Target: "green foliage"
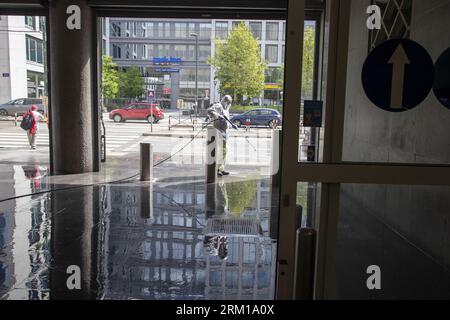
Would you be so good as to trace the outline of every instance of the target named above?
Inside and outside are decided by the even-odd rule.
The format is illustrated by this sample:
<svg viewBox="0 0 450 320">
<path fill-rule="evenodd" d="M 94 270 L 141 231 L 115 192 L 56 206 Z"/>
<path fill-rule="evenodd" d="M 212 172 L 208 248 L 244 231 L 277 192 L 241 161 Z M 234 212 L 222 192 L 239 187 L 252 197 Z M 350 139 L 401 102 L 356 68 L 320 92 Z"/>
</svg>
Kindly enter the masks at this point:
<svg viewBox="0 0 450 320">
<path fill-rule="evenodd" d="M 119 80 L 120 78 L 119 87 L 120 97 L 127 98 L 135 98 L 139 97 L 143 95 L 145 91 L 144 84 L 144 80 L 141 76 L 139 70 L 136 66 L 132 66 L 124 72 L 119 72 Z"/>
<path fill-rule="evenodd" d="M 227 183 L 226 187 L 228 199 L 228 208 L 230 213 L 238 217 L 242 214 L 246 207 L 250 206 L 254 200 L 256 196 L 256 191 L 257 187 L 255 181 L 245 181 L 241 182 L 237 182 Z"/>
<path fill-rule="evenodd" d="M 119 90 L 119 78 L 117 68 L 117 64 L 113 62 L 112 57 L 105 55 L 102 58 L 103 65 L 102 68 L 103 69 L 102 76 L 102 81 L 103 95 L 105 98 L 112 99 L 117 97 Z"/>
<path fill-rule="evenodd" d="M 313 90 L 314 65 L 315 38 L 315 29 L 312 27 L 306 27 L 304 33 L 303 61 L 302 74 L 302 97 L 309 99 L 312 98 Z"/>
<path fill-rule="evenodd" d="M 267 67 L 265 61 L 262 60 L 258 43 L 247 26 L 243 22 L 233 29 L 226 40 L 216 40 L 216 49 L 215 56 L 207 60 L 216 70 L 216 76 L 220 83 L 219 91 L 222 95 L 229 94 L 233 96 L 236 102 L 242 101 L 242 96 L 255 97 L 259 96 L 264 87 L 264 72 Z"/>
</svg>

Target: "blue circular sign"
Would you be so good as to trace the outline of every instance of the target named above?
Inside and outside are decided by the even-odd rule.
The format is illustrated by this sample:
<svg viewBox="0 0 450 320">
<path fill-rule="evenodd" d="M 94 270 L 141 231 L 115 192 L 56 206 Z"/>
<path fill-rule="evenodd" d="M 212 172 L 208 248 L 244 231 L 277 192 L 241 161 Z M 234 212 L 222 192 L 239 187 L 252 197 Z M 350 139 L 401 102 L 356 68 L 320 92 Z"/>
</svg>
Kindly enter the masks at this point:
<svg viewBox="0 0 450 320">
<path fill-rule="evenodd" d="M 433 89 L 435 96 L 439 100 L 441 104 L 450 109 L 450 47 L 439 57 L 435 65 L 435 77 Z"/>
<path fill-rule="evenodd" d="M 411 109 L 419 105 L 428 95 L 433 87 L 434 75 L 434 67 L 432 59 L 426 50 L 419 44 L 411 40 L 405 39 L 393 39 L 385 42 L 376 47 L 367 57 L 362 70 L 362 82 L 365 93 L 372 103 L 384 110 L 391 112 L 403 112 Z"/>
</svg>

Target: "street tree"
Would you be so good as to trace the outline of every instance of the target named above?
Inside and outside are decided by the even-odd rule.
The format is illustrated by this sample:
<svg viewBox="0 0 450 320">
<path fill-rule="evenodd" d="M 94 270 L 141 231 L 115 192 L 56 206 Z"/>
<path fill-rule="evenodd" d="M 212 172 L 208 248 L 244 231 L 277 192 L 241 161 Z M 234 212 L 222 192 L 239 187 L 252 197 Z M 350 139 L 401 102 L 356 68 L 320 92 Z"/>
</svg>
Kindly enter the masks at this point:
<svg viewBox="0 0 450 320">
<path fill-rule="evenodd" d="M 264 87 L 264 73 L 267 67 L 266 62 L 262 59 L 258 43 L 249 29 L 243 22 L 232 29 L 227 39 L 223 40 L 216 39 L 216 51 L 214 57 L 210 58 L 209 62 L 216 70 L 216 77 L 220 82 L 219 90 L 222 95 L 229 94 L 233 96 L 235 102 L 241 102 L 243 96 L 252 97 L 259 96 Z"/>
<path fill-rule="evenodd" d="M 103 67 L 102 81 L 103 95 L 105 98 L 112 99 L 117 98 L 119 90 L 119 77 L 117 69 L 117 64 L 113 62 L 112 56 L 105 55 L 102 57 Z"/>
<path fill-rule="evenodd" d="M 132 66 L 124 71 L 119 73 L 119 87 L 120 97 L 125 98 L 133 99 L 139 97 L 143 95 L 145 91 L 144 84 L 144 79 L 142 78 L 138 68 L 136 66 Z"/>
</svg>

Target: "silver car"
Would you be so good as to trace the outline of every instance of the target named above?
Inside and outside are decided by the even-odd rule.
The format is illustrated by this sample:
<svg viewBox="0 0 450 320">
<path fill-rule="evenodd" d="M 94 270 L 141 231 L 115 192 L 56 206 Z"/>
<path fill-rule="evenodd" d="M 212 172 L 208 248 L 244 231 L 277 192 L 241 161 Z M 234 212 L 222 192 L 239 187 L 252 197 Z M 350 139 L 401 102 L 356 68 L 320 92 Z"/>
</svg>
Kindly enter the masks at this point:
<svg viewBox="0 0 450 320">
<path fill-rule="evenodd" d="M 14 116 L 16 112 L 18 115 L 22 115 L 29 110 L 34 103 L 38 108 L 38 112 L 45 114 L 45 109 L 41 99 L 33 98 L 19 98 L 21 99 L 16 99 L 0 105 L 0 116 Z"/>
</svg>

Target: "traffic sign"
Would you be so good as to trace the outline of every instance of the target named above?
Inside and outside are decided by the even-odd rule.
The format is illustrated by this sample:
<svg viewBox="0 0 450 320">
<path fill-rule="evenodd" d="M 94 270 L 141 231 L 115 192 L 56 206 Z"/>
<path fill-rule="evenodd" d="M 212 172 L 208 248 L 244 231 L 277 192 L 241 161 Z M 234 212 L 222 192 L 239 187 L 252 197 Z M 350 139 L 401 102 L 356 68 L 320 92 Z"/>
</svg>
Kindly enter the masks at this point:
<svg viewBox="0 0 450 320">
<path fill-rule="evenodd" d="M 154 91 L 152 90 L 148 90 L 148 97 L 150 98 L 154 98 Z"/>
<path fill-rule="evenodd" d="M 411 40 L 405 39 L 393 39 L 384 42 L 374 49 L 367 57 L 362 70 L 362 82 L 365 93 L 372 103 L 384 110 L 392 112 L 401 112 L 409 110 L 419 105 L 428 95 L 432 89 L 434 77 L 434 68 L 432 59 L 426 50 L 419 44 Z"/>
<path fill-rule="evenodd" d="M 323 104 L 323 101 L 304 100 L 304 104 L 303 123 L 303 127 L 313 127 L 318 128 L 322 127 Z"/>
<path fill-rule="evenodd" d="M 448 48 L 438 59 L 435 65 L 435 79 L 433 89 L 434 93 L 436 97 L 440 102 L 442 104 L 446 107 L 450 109 L 450 48 Z"/>
</svg>

